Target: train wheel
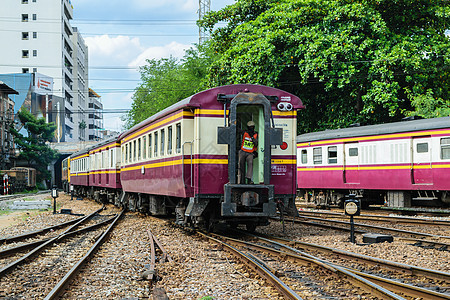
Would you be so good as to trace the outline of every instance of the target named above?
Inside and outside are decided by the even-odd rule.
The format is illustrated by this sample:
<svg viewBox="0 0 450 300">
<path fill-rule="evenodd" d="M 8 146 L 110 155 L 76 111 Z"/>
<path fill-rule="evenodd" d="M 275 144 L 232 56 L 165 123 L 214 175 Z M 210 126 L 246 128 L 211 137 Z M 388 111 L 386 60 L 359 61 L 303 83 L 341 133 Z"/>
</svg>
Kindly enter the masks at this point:
<svg viewBox="0 0 450 300">
<path fill-rule="evenodd" d="M 246 226 L 247 231 L 251 232 L 255 232 L 256 228 L 256 224 L 254 223 L 247 223 Z"/>
</svg>

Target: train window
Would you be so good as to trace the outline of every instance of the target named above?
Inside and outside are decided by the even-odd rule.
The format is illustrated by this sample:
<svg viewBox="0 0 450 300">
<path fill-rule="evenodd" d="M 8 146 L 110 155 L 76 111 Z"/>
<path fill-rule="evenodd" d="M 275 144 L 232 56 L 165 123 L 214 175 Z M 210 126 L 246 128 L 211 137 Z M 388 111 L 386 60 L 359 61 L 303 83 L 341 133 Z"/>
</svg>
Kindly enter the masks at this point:
<svg viewBox="0 0 450 300">
<path fill-rule="evenodd" d="M 427 153 L 428 151 L 428 143 L 418 143 L 417 146 L 417 153 Z"/>
<path fill-rule="evenodd" d="M 128 163 L 128 144 L 126 144 L 125 149 L 125 162 Z"/>
<path fill-rule="evenodd" d="M 146 159 L 146 153 L 147 149 L 146 144 L 146 136 L 145 136 L 141 139 L 143 139 L 143 159 Z"/>
<path fill-rule="evenodd" d="M 154 157 L 157 157 L 158 155 L 158 132 L 155 132 L 154 135 Z"/>
<path fill-rule="evenodd" d="M 113 149 L 111 149 L 110 152 L 110 168 L 113 168 L 114 166 L 114 160 Z"/>
<path fill-rule="evenodd" d="M 349 148 L 349 156 L 358 156 L 358 148 Z"/>
<path fill-rule="evenodd" d="M 450 138 L 441 138 L 441 143 L 440 141 L 441 147 L 441 159 L 450 159 Z"/>
<path fill-rule="evenodd" d="M 132 151 L 133 155 L 133 162 L 137 161 L 136 160 L 136 140 L 134 140 L 133 143 L 133 153 Z"/>
<path fill-rule="evenodd" d="M 177 123 L 179 124 L 176 124 L 176 152 L 179 153 L 181 152 L 181 123 Z"/>
<path fill-rule="evenodd" d="M 148 157 L 151 158 L 152 154 L 152 136 L 150 133 L 148 136 L 148 147 L 149 145 L 148 152 Z"/>
<path fill-rule="evenodd" d="M 167 152 L 169 155 L 172 154 L 172 126 L 169 126 L 168 129 L 168 139 L 167 148 Z"/>
<path fill-rule="evenodd" d="M 301 163 L 303 164 L 307 164 L 307 151 L 308 150 L 304 149 L 302 150 L 301 151 Z"/>
<path fill-rule="evenodd" d="M 138 160 L 141 160 L 141 149 L 142 151 L 141 146 L 142 146 L 141 142 L 141 138 L 139 138 L 138 141 Z"/>
<path fill-rule="evenodd" d="M 165 133 L 164 129 L 161 129 L 161 138 L 160 136 L 161 142 L 160 155 L 163 156 L 164 154 L 164 147 L 165 137 Z"/>
<path fill-rule="evenodd" d="M 316 164 L 322 164 L 322 148 L 320 147 L 316 148 L 313 148 L 313 163 Z"/>
<path fill-rule="evenodd" d="M 328 148 L 328 163 L 331 164 L 336 164 L 337 162 L 337 146 L 331 146 L 329 147 Z"/>
<path fill-rule="evenodd" d="M 123 144 L 121 147 L 122 161 L 123 162 L 125 163 L 125 152 L 124 151 L 125 147 Z"/>
</svg>

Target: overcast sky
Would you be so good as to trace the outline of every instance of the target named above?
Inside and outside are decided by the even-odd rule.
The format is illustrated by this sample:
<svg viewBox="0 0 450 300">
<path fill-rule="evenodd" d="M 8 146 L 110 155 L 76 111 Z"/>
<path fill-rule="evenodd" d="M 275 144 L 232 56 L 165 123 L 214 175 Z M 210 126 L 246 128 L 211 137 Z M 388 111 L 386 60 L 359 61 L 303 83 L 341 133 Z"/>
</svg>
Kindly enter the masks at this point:
<svg viewBox="0 0 450 300">
<path fill-rule="evenodd" d="M 104 117 L 104 128 L 121 132 L 122 126 L 120 115 L 108 113 L 108 110 L 117 109 L 129 109 L 132 102 L 131 98 L 134 89 L 139 83 L 139 77 L 138 66 L 144 65 L 146 59 L 160 58 L 172 56 L 180 58 L 184 55 L 184 50 L 190 48 L 194 43 L 198 43 L 198 28 L 195 23 L 198 18 L 198 0 L 75 0 L 71 0 L 74 10 L 74 18 L 71 22 L 72 26 L 78 27 L 89 49 L 89 86 L 101 96 L 105 112 Z M 211 10 L 219 10 L 227 5 L 234 3 L 234 0 L 211 0 Z"/>
</svg>

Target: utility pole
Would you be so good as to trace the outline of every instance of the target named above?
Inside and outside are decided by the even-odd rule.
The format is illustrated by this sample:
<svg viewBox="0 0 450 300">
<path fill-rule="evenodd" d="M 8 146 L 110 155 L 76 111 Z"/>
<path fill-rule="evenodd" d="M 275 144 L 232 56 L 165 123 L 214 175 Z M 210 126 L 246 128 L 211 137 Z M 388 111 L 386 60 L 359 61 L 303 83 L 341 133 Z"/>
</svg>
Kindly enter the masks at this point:
<svg viewBox="0 0 450 300">
<path fill-rule="evenodd" d="M 210 12 L 210 10 L 211 0 L 199 0 L 199 20 L 201 20 L 206 14 Z M 201 44 L 206 41 L 209 40 L 209 36 L 207 31 L 200 27 L 199 28 L 199 44 Z"/>
</svg>

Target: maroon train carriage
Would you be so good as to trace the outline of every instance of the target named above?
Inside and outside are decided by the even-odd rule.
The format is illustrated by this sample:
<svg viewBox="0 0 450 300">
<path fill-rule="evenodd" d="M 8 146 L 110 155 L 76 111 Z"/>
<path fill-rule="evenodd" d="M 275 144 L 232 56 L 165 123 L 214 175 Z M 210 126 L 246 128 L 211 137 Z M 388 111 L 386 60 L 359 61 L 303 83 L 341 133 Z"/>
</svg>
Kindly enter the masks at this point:
<svg viewBox="0 0 450 300">
<path fill-rule="evenodd" d="M 132 209 L 137 209 L 157 215 L 161 215 L 176 211 L 177 223 L 208 227 L 218 223 L 246 224 L 249 229 L 268 224 L 268 218 L 275 215 L 277 207 L 292 215 L 296 214 L 294 203 L 296 188 L 296 122 L 297 110 L 304 108 L 299 98 L 286 92 L 270 87 L 255 85 L 229 85 L 215 88 L 198 93 L 177 103 L 142 122 L 120 135 L 121 153 L 121 182 L 124 193 L 120 201 Z M 245 130 L 249 120 L 254 121 L 259 136 L 258 157 L 254 159 L 253 185 L 238 184 L 238 153 L 242 138 L 238 133 L 238 128 Z"/>
<path fill-rule="evenodd" d="M 310 202 L 322 205 L 338 204 L 342 202 L 344 195 L 351 193 L 355 194 L 362 200 L 363 204 L 385 204 L 391 207 L 407 207 L 413 204 L 426 205 L 450 205 L 450 117 L 415 120 L 326 131 L 300 135 L 297 137 L 298 157 L 298 182 L 299 196 Z"/>
<path fill-rule="evenodd" d="M 80 195 L 89 196 L 93 198 L 97 201 L 109 202 L 113 203 L 118 201 L 122 186 L 120 180 L 120 160 L 121 156 L 120 149 L 120 144 L 116 137 L 113 137 L 84 150 L 73 155 L 70 161 L 70 184 L 74 186 L 75 195 Z"/>
</svg>

